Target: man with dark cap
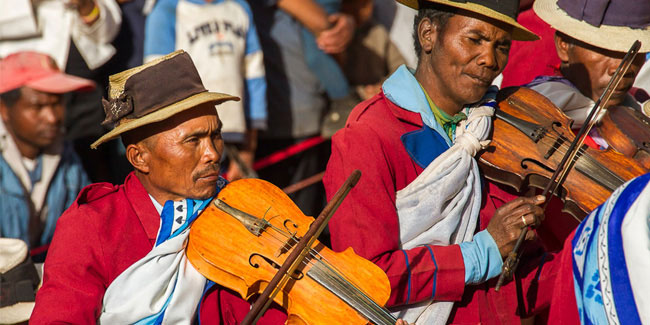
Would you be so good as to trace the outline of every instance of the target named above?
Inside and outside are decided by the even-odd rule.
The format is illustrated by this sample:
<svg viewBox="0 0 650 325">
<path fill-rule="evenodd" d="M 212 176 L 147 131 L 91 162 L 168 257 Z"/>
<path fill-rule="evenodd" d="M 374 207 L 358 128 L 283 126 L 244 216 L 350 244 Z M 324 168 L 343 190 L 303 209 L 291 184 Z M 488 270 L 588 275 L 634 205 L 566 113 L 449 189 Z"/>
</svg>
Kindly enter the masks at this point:
<svg viewBox="0 0 650 325">
<path fill-rule="evenodd" d="M 647 182 L 648 174 L 627 183 L 614 192 L 608 201 L 592 212 L 566 240 L 562 254 L 558 257 L 560 270 L 556 281 L 549 318 L 557 324 L 611 324 L 646 323 L 648 319 L 647 305 L 639 295 L 648 286 L 645 274 L 648 259 L 647 242 L 647 208 L 632 207 L 647 202 L 647 189 L 641 193 Z M 557 30 L 554 40 L 557 53 L 561 61 L 558 75 L 538 77 L 526 86 L 546 96 L 574 121 L 573 127 L 581 127 L 596 100 L 601 96 L 624 56 L 636 39 L 642 42 L 639 52 L 605 107 L 620 106 L 650 114 L 650 102 L 641 103 L 631 95 L 630 91 L 650 49 L 650 1 L 598 1 L 536 0 L 533 7 L 538 16 Z M 616 140 L 604 137 L 594 128 L 585 142 L 593 147 L 605 149 Z M 556 229 L 562 227 L 562 219 L 552 223 Z M 637 276 L 638 272 L 644 272 L 643 281 Z M 633 219 L 646 221 L 634 223 Z M 639 251 L 636 247 L 646 247 Z"/>
<path fill-rule="evenodd" d="M 63 141 L 63 124 L 65 113 L 62 98 L 65 93 L 81 90 L 89 90 L 95 87 L 92 81 L 65 74 L 59 70 L 52 58 L 47 55 L 35 52 L 16 52 L 0 60 L 0 164 L 0 237 L 20 238 L 30 247 L 38 262 L 42 262 L 54 232 L 55 225 L 61 213 L 71 205 L 80 190 L 89 183 L 88 178 L 70 143 Z"/>
<path fill-rule="evenodd" d="M 515 281 L 507 284 L 498 292 L 494 291 L 495 277 L 500 273 L 504 257 L 509 253 L 523 228 L 538 223 L 543 213 L 540 205 L 545 200 L 541 197 L 519 198 L 482 179 L 473 156 L 486 145 L 490 132 L 496 90 L 490 87 L 493 80 L 505 68 L 511 40 L 534 40 L 538 37 L 515 21 L 520 1 L 401 0 L 405 4 L 418 10 L 414 25 L 415 48 L 420 60 L 415 72 L 402 66 L 383 83 L 381 93 L 357 106 L 352 112 L 345 127 L 332 138 L 332 154 L 323 180 L 329 199 L 352 170 L 361 169 L 362 178 L 349 194 L 329 223 L 333 248 L 340 251 L 352 246 L 356 253 L 374 262 L 387 273 L 392 289 L 388 304 L 398 317 L 417 324 L 476 323 L 516 323 L 548 306 L 551 292 L 540 288 L 553 281 L 555 269 L 543 264 L 543 258 L 522 260 Z M 523 298 L 520 305 L 517 300 L 517 290 Z"/>
<path fill-rule="evenodd" d="M 534 9 L 538 16 L 557 30 L 555 34 L 555 47 L 561 62 L 558 76 L 540 76 L 527 85 L 548 98 L 574 121 L 573 127 L 579 128 L 584 122 L 595 102 L 602 94 L 625 54 L 636 40 L 641 41 L 640 53 L 636 56 L 608 103 L 607 108 L 621 105 L 643 112 L 643 104 L 638 102 L 629 92 L 633 85 L 636 77 L 645 61 L 646 53 L 650 51 L 650 1 L 609 1 L 605 2 L 597 0 L 576 1 L 556 0 L 537 0 L 534 4 Z M 609 147 L 608 140 L 603 138 L 595 129 L 590 135 L 596 146 L 603 148 Z"/>
</svg>

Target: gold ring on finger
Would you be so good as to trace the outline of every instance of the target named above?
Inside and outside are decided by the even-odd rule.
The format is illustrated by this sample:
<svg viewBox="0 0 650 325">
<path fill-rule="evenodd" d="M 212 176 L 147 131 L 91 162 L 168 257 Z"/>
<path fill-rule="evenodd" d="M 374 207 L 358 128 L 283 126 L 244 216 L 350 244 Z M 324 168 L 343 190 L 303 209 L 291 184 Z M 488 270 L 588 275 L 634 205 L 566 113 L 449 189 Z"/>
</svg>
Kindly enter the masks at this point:
<svg viewBox="0 0 650 325">
<path fill-rule="evenodd" d="M 521 217 L 524 227 L 528 226 L 527 225 L 527 223 L 525 217 L 525 216 L 522 215 Z"/>
</svg>

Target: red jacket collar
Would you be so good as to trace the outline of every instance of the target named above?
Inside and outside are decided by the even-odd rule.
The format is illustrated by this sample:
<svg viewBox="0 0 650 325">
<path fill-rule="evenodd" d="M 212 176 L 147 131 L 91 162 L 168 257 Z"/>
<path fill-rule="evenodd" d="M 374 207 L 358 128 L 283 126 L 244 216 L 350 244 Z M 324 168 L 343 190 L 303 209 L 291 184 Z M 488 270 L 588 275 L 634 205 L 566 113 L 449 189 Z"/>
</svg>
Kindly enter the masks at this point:
<svg viewBox="0 0 650 325">
<path fill-rule="evenodd" d="M 423 122 L 421 117 L 419 113 L 412 112 L 402 108 L 392 102 L 386 97 L 382 91 L 378 96 L 385 100 L 390 110 L 398 119 L 411 124 L 415 125 L 419 127 L 423 127 Z"/>
<path fill-rule="evenodd" d="M 126 197 L 140 221 L 149 239 L 153 244 L 156 240 L 160 225 L 160 216 L 154 206 L 148 193 L 134 172 L 131 172 L 126 178 L 124 184 L 124 189 Z"/>
</svg>

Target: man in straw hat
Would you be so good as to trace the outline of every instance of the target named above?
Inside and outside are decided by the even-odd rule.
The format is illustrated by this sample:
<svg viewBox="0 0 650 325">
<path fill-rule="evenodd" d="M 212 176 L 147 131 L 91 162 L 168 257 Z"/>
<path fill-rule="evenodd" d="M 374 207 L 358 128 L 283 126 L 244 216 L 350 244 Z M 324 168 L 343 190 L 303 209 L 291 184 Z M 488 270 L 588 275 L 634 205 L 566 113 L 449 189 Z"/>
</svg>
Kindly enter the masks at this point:
<svg viewBox="0 0 650 325">
<path fill-rule="evenodd" d="M 521 260 L 517 281 L 508 283 L 498 292 L 494 291 L 495 277 L 500 273 L 504 257 L 510 252 L 523 227 L 537 224 L 543 213 L 539 205 L 545 200 L 540 197 L 518 198 L 488 181 L 484 185 L 473 156 L 487 143 L 491 128 L 495 90 L 489 85 L 506 66 L 511 40 L 534 40 L 538 37 L 515 21 L 520 1 L 399 0 L 418 11 L 414 24 L 414 39 L 419 61 L 415 72 L 402 66 L 383 83 L 382 92 L 357 106 L 352 112 L 345 127 L 332 138 L 332 154 L 323 180 L 329 198 L 352 170 L 361 169 L 363 176 L 329 222 L 333 249 L 340 250 L 351 247 L 360 255 L 372 261 L 386 271 L 392 288 L 389 304 L 398 317 L 420 324 L 469 323 L 513 323 L 548 306 L 551 291 L 541 289 L 552 281 L 556 270 L 534 253 Z M 517 289 L 525 301 L 517 302 Z"/>
<path fill-rule="evenodd" d="M 539 76 L 527 86 L 546 96 L 569 116 L 574 122 L 573 126 L 578 128 L 582 125 L 594 103 L 602 94 L 625 54 L 636 40 L 642 41 L 640 52 L 636 57 L 607 104 L 608 107 L 621 105 L 642 111 L 644 105 L 638 102 L 629 92 L 645 60 L 646 53 L 650 51 L 650 2 L 618 0 L 607 1 L 597 0 L 537 0 L 534 4 L 534 9 L 538 16 L 557 30 L 555 37 L 556 50 L 561 62 L 559 76 Z M 590 135 L 597 145 L 603 148 L 608 148 L 608 142 L 594 130 Z M 646 115 L 650 114 L 650 102 L 644 111 Z"/>
<path fill-rule="evenodd" d="M 119 187 L 105 183 L 93 184 L 83 189 L 74 203 L 61 217 L 46 261 L 43 286 L 38 293 L 31 321 L 37 324 L 59 322 L 82 324 L 99 322 L 107 324 L 153 323 L 188 324 L 199 314 L 202 322 L 217 323 L 223 320 L 228 323 L 236 312 L 219 312 L 227 306 L 241 306 L 237 311 L 245 315 L 249 304 L 231 292 L 209 284 L 189 263 L 184 254 L 184 245 L 191 223 L 225 183 L 219 175 L 219 163 L 223 150 L 221 127 L 215 105 L 239 98 L 206 90 L 189 55 L 182 51 L 177 51 L 148 63 L 110 77 L 109 99 L 103 102 L 107 123 L 114 124 L 114 128 L 92 144 L 93 148 L 119 136 L 125 144 L 127 158 L 135 169 Z M 272 308 L 261 320 L 279 322 L 287 317 L 281 312 Z"/>
</svg>

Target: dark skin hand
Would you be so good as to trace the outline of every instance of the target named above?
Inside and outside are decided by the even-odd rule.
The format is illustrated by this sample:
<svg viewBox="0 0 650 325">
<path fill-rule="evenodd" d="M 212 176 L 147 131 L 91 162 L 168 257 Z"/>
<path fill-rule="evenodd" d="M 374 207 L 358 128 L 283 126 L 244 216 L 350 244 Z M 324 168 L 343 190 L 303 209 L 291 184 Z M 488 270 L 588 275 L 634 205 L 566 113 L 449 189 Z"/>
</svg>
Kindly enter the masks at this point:
<svg viewBox="0 0 650 325">
<path fill-rule="evenodd" d="M 539 225 L 544 218 L 544 210 L 539 206 L 545 202 L 544 196 L 536 196 L 534 197 L 520 197 L 509 202 L 500 207 L 495 213 L 488 225 L 487 230 L 493 238 L 499 249 L 501 256 L 504 258 L 512 251 L 518 238 L 525 227 Z M 528 232 L 526 236 L 526 240 L 532 240 L 536 237 L 534 232 Z"/>
<path fill-rule="evenodd" d="M 95 4 L 94 0 L 68 0 L 67 4 L 71 7 L 77 9 L 80 15 L 83 16 L 90 14 L 93 9 L 95 5 Z"/>
</svg>

